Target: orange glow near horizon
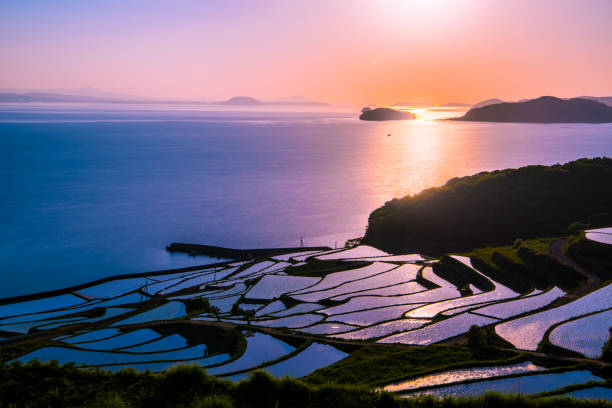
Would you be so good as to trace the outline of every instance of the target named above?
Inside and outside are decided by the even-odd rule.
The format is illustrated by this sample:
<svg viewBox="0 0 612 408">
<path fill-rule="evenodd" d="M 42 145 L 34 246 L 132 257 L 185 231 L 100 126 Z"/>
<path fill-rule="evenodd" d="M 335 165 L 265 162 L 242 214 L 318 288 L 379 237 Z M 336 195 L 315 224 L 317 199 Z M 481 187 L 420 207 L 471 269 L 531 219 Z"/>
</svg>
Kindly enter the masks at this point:
<svg viewBox="0 0 612 408">
<path fill-rule="evenodd" d="M 473 103 L 492 97 L 510 100 L 548 95 L 563 97 L 586 95 L 612 95 L 612 24 L 612 1 L 594 0 L 587 3 L 565 0 L 495 2 L 487 0 L 367 0 L 259 1 L 202 2 L 194 0 L 176 2 L 134 0 L 128 3 L 117 0 L 82 2 L 32 0 L 28 2 L 7 2 L 0 5 L 0 47 L 3 51 L 3 62 L 0 66 L 0 88 L 40 89 L 94 87 L 108 92 L 168 98 L 221 100 L 238 94 L 267 99 L 300 95 L 334 104 L 383 105 L 415 101 L 430 104 L 456 102 Z"/>
</svg>

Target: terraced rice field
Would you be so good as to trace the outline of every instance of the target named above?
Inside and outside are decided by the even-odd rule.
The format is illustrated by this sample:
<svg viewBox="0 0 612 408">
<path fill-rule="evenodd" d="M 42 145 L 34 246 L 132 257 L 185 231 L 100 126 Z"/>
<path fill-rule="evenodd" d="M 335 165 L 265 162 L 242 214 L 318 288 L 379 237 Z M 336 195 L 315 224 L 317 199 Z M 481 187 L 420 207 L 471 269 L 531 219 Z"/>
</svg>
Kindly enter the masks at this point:
<svg viewBox="0 0 612 408">
<path fill-rule="evenodd" d="M 309 346 L 305 350 L 294 356 L 273 365 L 265 367 L 264 370 L 277 377 L 289 376 L 296 377 L 301 377 L 309 374 L 317 369 L 330 365 L 346 357 L 348 354 L 328 345 L 318 343 L 314 343 Z"/>
<path fill-rule="evenodd" d="M 483 326 L 495 323 L 497 320 L 467 312 L 426 326 L 418 329 L 399 334 L 393 335 L 377 341 L 380 343 L 398 343 L 418 345 L 427 345 L 436 343 L 467 332 L 472 325 Z"/>
<path fill-rule="evenodd" d="M 386 336 L 396 332 L 403 332 L 415 329 L 427 324 L 430 320 L 414 319 L 400 319 L 389 322 L 377 324 L 362 329 L 336 335 L 333 337 L 350 340 L 364 340 Z"/>
<path fill-rule="evenodd" d="M 497 325 L 495 329 L 497 334 L 514 345 L 516 348 L 528 350 L 536 350 L 546 331 L 555 324 L 583 315 L 612 308 L 612 285 L 607 285 L 580 298 L 574 301 L 558 307 L 533 314 Z"/>
<path fill-rule="evenodd" d="M 599 357 L 602 353 L 603 348 L 610 335 L 610 329 L 612 326 L 612 310 L 601 312 L 564 323 L 552 330 L 549 336 L 550 342 L 555 345 L 567 349 L 572 350 L 594 359 Z"/>
<path fill-rule="evenodd" d="M 156 361 L 176 361 L 197 359 L 203 357 L 206 349 L 205 345 L 197 345 L 192 347 L 173 351 L 157 351 L 153 353 L 140 354 L 124 352 L 94 351 L 60 347 L 45 347 L 20 357 L 19 361 L 26 362 L 36 359 L 44 361 L 51 360 L 56 360 L 62 364 L 74 362 L 78 365 L 97 366 L 101 365 L 134 363 Z"/>
<path fill-rule="evenodd" d="M 220 267 L 141 278 L 119 279 L 85 288 L 77 295 L 70 293 L 0 306 L 0 344 L 34 338 L 42 339 L 39 346 L 16 357 L 20 361 L 57 359 L 61 363 L 73 362 L 117 371 L 123 367 L 159 371 L 183 361 L 206 366 L 211 374 L 238 380 L 256 368 L 264 368 L 274 375 L 304 376 L 347 357 L 343 344 L 359 347 L 360 342 L 423 345 L 435 344 L 466 333 L 472 325 L 494 326 L 498 334 L 519 348 L 535 349 L 549 327 L 588 313 L 601 312 L 560 325 L 551 332 L 550 339 L 554 344 L 596 359 L 607 337 L 607 326 L 612 319 L 612 284 L 565 305 L 544 310 L 565 293 L 557 288 L 522 296 L 497 282 L 491 281 L 494 290 L 482 293 L 473 287 L 473 295 L 463 296 L 457 287 L 434 273 L 430 264 L 418 255 L 390 255 L 368 246 L 352 249 L 286 254 L 247 263 L 232 262 Z M 528 363 L 459 369 L 432 374 L 393 385 L 393 390 L 402 392 L 428 386 L 447 385 L 427 392 L 440 393 L 474 394 L 489 386 L 505 391 L 515 380 L 503 379 L 460 385 L 450 384 L 456 381 L 532 371 L 541 368 Z M 336 265 L 355 259 L 371 262 L 362 267 L 305 276 L 292 275 L 295 269 L 284 271 L 289 265 L 332 262 Z M 577 372 L 566 376 L 551 373 L 554 385 L 588 381 L 589 375 Z M 236 332 L 246 340 L 246 348 L 236 347 Z M 467 258 L 456 258 L 471 267 Z M 549 389 L 548 384 L 537 389 Z M 532 377 L 524 377 L 527 384 Z"/>
<path fill-rule="evenodd" d="M 266 275 L 252 288 L 244 296 L 249 299 L 261 299 L 268 300 L 277 298 L 286 293 L 302 290 L 302 289 L 316 285 L 321 280 L 320 278 L 300 277 L 277 275 Z"/>
<path fill-rule="evenodd" d="M 307 302 L 316 302 L 330 298 L 338 298 L 338 300 L 342 300 L 348 297 L 357 296 L 362 292 L 373 290 L 383 287 L 406 283 L 411 280 L 412 274 L 407 273 L 399 268 L 373 276 L 355 281 L 349 282 L 330 289 L 317 291 L 298 295 L 291 296 L 297 300 Z M 424 288 L 416 282 L 412 282 L 413 291 L 408 293 L 412 293 L 424 290 Z"/>
<path fill-rule="evenodd" d="M 474 312 L 494 317 L 499 319 L 503 319 L 539 309 L 548 305 L 558 298 L 566 294 L 560 289 L 556 287 L 546 292 L 528 296 L 517 299 L 499 303 L 492 305 L 473 309 Z"/>
</svg>

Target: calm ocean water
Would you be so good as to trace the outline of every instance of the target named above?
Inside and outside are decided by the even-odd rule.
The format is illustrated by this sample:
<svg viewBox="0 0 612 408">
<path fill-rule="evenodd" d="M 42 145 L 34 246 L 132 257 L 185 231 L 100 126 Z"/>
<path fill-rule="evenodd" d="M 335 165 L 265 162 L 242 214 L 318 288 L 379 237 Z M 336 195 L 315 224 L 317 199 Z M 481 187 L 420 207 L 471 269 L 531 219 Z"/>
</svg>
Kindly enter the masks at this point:
<svg viewBox="0 0 612 408">
<path fill-rule="evenodd" d="M 533 164 L 551 164 L 583 157 L 612 156 L 612 125 L 558 125 L 467 123 L 429 120 L 371 123 L 358 122 L 350 112 L 200 112 L 196 110 L 142 107 L 127 110 L 114 107 L 93 108 L 81 106 L 29 107 L 0 106 L 0 298 L 62 287 L 108 276 L 205 263 L 209 259 L 167 254 L 163 247 L 172 242 L 190 242 L 236 247 L 296 246 L 301 235 L 305 245 L 342 245 L 345 239 L 363 235 L 369 212 L 388 200 L 442 184 L 448 179 L 481 171 Z"/>
</svg>

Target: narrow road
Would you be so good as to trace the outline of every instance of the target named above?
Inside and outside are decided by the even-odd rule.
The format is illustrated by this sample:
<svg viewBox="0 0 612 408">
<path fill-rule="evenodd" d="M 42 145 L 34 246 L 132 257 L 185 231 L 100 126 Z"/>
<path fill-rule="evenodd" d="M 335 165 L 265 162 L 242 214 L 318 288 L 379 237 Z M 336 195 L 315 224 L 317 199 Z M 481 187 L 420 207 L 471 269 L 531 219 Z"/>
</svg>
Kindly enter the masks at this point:
<svg viewBox="0 0 612 408">
<path fill-rule="evenodd" d="M 594 273 L 587 270 L 566 255 L 562 248 L 568 241 L 566 238 L 556 240 L 551 243 L 549 248 L 551 256 L 560 262 L 569 266 L 585 278 L 585 283 L 563 297 L 568 300 L 573 300 L 581 296 L 598 288 L 601 284 L 601 279 Z"/>
</svg>

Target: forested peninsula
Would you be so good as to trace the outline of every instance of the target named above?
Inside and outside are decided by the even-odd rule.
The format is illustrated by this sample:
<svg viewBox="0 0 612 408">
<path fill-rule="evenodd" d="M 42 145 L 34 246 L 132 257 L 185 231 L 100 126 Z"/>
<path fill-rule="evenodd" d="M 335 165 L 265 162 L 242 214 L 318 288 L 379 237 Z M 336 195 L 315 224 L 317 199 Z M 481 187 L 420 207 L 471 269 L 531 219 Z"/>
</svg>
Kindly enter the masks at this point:
<svg viewBox="0 0 612 408">
<path fill-rule="evenodd" d="M 543 166 L 539 165 L 481 173 L 470 176 L 450 179 L 445 185 L 425 190 L 418 194 L 389 201 L 371 213 L 363 243 L 394 253 L 420 252 L 425 254 L 438 255 L 451 251 L 468 250 L 483 246 L 507 244 L 518 238 L 529 238 L 545 236 L 559 236 L 579 227 L 598 227 L 612 224 L 612 158 L 594 158 L 577 160 L 561 165 Z"/>
</svg>

